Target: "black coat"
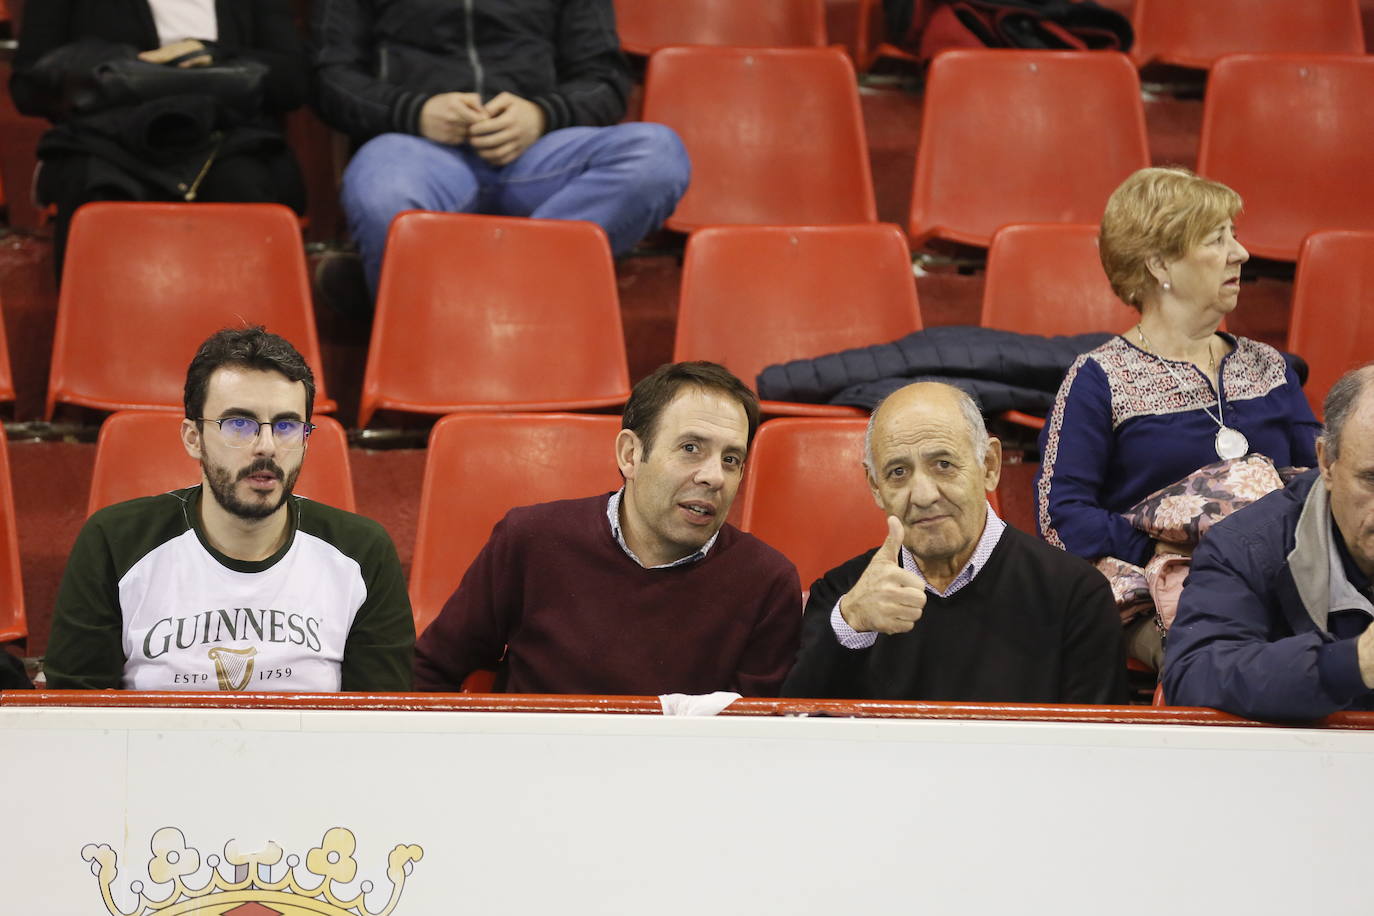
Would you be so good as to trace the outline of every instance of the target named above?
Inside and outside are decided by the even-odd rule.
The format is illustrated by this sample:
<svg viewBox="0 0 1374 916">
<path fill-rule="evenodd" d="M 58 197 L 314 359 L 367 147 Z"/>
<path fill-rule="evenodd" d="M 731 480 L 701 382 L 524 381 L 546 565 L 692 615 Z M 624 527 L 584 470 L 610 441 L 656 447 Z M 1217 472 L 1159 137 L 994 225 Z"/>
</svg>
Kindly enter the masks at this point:
<svg viewBox="0 0 1374 916">
<path fill-rule="evenodd" d="M 37 0 L 27 5 L 9 88 L 18 109 L 28 115 L 46 117 L 57 125 L 41 139 L 37 153 L 44 163 L 37 187 L 43 201 L 58 203 L 60 225 L 79 204 L 89 199 L 192 199 L 199 180 L 208 177 L 219 200 L 278 201 L 303 211 L 304 193 L 298 167 L 287 148 L 281 126 L 282 114 L 304 103 L 308 86 L 308 71 L 286 0 L 216 0 L 217 38 L 207 44 L 216 63 L 248 60 L 266 66 L 260 95 L 249 110 L 227 108 L 209 96 L 184 94 L 138 104 L 76 109 L 73 102 L 97 64 L 160 46 L 148 0 Z M 156 130 L 156 126 L 175 122 L 177 131 Z"/>
<path fill-rule="evenodd" d="M 939 380 L 959 387 L 976 399 L 986 414 L 1015 409 L 1043 415 L 1049 410 L 1066 370 L 1079 355 L 1100 345 L 1112 335 L 1099 333 L 1049 338 L 996 329 L 964 326 L 939 326 L 916 332 L 895 341 L 767 367 L 759 374 L 757 392 L 764 399 L 813 403 L 827 403 L 871 409 L 892 391 L 919 380 Z"/>
<path fill-rule="evenodd" d="M 62 121 L 61 85 L 55 82 L 56 74 L 35 66 L 50 51 L 90 38 L 131 46 L 141 52 L 160 46 L 148 0 L 30 0 L 26 5 L 9 88 L 16 106 L 23 114 Z M 260 61 L 270 68 L 263 91 L 263 112 L 268 115 L 279 115 L 302 105 L 307 97 L 309 74 L 286 0 L 215 0 L 219 35 L 214 45 L 219 55 Z"/>
</svg>

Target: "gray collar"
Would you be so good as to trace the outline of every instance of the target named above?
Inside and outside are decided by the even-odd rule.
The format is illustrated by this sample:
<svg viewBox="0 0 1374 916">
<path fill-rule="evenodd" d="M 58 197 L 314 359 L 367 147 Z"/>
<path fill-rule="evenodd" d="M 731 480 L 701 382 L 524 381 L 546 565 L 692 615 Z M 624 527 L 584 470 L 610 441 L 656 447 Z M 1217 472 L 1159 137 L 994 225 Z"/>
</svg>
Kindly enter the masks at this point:
<svg viewBox="0 0 1374 916">
<path fill-rule="evenodd" d="M 1287 556 L 1288 565 L 1306 612 L 1321 631 L 1326 632 L 1329 616 L 1332 612 L 1344 610 L 1361 610 L 1374 618 L 1374 605 L 1348 581 L 1335 539 L 1332 535 L 1333 520 L 1330 513 L 1328 491 L 1324 481 L 1319 477 L 1313 482 L 1295 530 L 1295 546 Z"/>
</svg>

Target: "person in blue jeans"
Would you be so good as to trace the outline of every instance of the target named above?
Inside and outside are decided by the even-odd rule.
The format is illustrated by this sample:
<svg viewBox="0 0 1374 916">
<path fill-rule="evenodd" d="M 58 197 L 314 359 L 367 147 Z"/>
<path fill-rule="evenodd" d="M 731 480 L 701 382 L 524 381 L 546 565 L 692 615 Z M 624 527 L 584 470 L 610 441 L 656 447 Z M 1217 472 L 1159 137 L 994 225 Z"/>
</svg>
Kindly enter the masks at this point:
<svg viewBox="0 0 1374 916">
<path fill-rule="evenodd" d="M 369 286 L 375 296 L 389 223 L 398 212 L 415 209 L 590 220 L 604 227 L 615 255 L 624 254 L 667 218 L 688 186 L 691 168 L 681 140 L 664 124 L 622 123 L 631 82 L 615 29 L 611 0 L 316 0 L 313 21 L 319 111 L 326 122 L 361 144 L 344 173 L 342 200 L 352 234 L 359 246 Z"/>
</svg>

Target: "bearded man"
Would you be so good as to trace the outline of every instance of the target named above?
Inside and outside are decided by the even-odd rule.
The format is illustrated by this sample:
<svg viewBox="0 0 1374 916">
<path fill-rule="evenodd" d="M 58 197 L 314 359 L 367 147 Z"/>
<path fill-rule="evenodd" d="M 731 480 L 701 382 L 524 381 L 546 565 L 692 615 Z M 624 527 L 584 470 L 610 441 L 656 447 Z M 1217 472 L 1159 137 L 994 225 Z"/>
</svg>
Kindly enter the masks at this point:
<svg viewBox="0 0 1374 916">
<path fill-rule="evenodd" d="M 408 690 L 415 629 L 396 547 L 375 521 L 292 494 L 307 451 L 315 389 L 312 371 L 290 342 L 259 327 L 221 330 L 202 344 L 187 370 L 181 443 L 202 468 L 201 485 L 109 506 L 90 516 L 72 549 L 56 603 L 45 667 L 48 686 L 55 689 L 346 691 Z"/>
</svg>

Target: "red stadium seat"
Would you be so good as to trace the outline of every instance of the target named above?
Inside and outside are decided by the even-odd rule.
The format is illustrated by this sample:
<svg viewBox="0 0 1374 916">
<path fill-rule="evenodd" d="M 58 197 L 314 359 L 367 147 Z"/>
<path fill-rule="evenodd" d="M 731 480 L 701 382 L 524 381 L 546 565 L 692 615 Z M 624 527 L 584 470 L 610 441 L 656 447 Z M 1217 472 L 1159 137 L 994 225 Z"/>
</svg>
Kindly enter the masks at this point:
<svg viewBox="0 0 1374 916">
<path fill-rule="evenodd" d="M 805 225 L 871 222 L 876 220 L 874 193 L 854 71 L 846 54 L 834 48 L 760 49 L 681 47 L 656 51 L 650 59 L 645 82 L 643 120 L 667 124 L 681 136 L 692 162 L 692 184 L 665 225 L 676 231 L 690 231 L 706 225 L 737 224 Z"/>
<path fill-rule="evenodd" d="M 0 402 L 14 401 L 16 395 L 13 383 L 5 327 L 4 328 L 3 310 L 0 310 Z"/>
<path fill-rule="evenodd" d="M 164 411 L 121 411 L 107 417 L 100 430 L 87 508 L 88 515 L 103 507 L 132 498 L 151 495 L 198 484 L 202 478 L 199 465 L 186 454 L 180 442 L 181 414 Z M 317 426 L 309 438 L 304 462 L 294 493 L 349 511 L 356 511 L 345 430 L 333 418 L 317 415 L 312 420 Z"/>
<path fill-rule="evenodd" d="M 1017 51 L 1000 49 L 946 51 L 937 55 L 929 67 L 908 232 L 914 246 L 934 238 L 987 247 L 996 229 L 1009 223 L 1098 221 L 1110 194 L 1129 174 L 1150 163 L 1139 80 L 1127 56 L 1112 52 Z"/>
<path fill-rule="evenodd" d="M 866 419 L 780 418 L 762 424 L 751 451 L 741 527 L 783 553 L 796 565 L 804 589 L 833 567 L 882 543 L 886 536 L 885 514 L 875 503 L 862 466 Z M 1001 511 L 995 492 L 989 495 L 995 511 Z"/>
<path fill-rule="evenodd" d="M 1220 59 L 1211 70 L 1205 99 L 1197 171 L 1238 191 L 1246 206 L 1237 223 L 1242 241 L 1252 254 L 1279 260 L 1295 261 L 1303 238 L 1322 229 L 1374 229 L 1374 169 L 1370 168 L 1369 150 L 1374 148 L 1374 57 L 1337 55 L 1233 55 Z"/>
<path fill-rule="evenodd" d="M 1279 52 L 1363 54 L 1365 49 L 1359 0 L 1206 0 L 1135 0 L 1132 12 L 1135 41 L 1130 54 L 1141 67 L 1153 62 L 1207 69 L 1221 56 L 1232 53 L 1266 53 Z"/>
<path fill-rule="evenodd" d="M 28 633 L 19 557 L 15 507 L 11 485 L 11 476 L 5 435 L 0 430 L 0 643 L 27 638 Z"/>
<path fill-rule="evenodd" d="M 699 230 L 690 236 L 685 255 L 673 360 L 704 359 L 723 364 L 752 387 L 759 372 L 769 365 L 897 339 L 922 327 L 909 250 L 899 228 L 885 223 L 842 226 L 798 227 L 716 227 Z M 769 401 L 762 405 L 765 412 L 773 415 L 866 416 L 867 411 L 822 404 L 797 404 Z"/>
<path fill-rule="evenodd" d="M 494 525 L 512 508 L 556 499 L 583 497 L 620 488 L 621 480 L 614 457 L 614 441 L 622 426 L 619 416 L 559 414 L 460 414 L 446 417 L 435 423 L 429 441 L 409 589 L 417 633 L 423 632 L 461 581 L 469 565 L 484 546 Z"/>
<path fill-rule="evenodd" d="M 1140 314 L 1116 297 L 1101 265 L 1097 247 L 1098 226 L 1085 224 L 1021 224 L 1005 226 L 996 232 L 989 250 L 980 325 L 984 327 L 1045 336 L 1077 334 L 1101 331 L 1116 333 L 1125 332 L 1139 320 Z M 1044 426 L 1043 418 L 1012 410 L 1000 415 L 1004 420 L 1036 430 Z"/>
<path fill-rule="evenodd" d="M 411 211 L 397 216 L 391 227 L 382 270 L 358 422 L 365 427 L 378 408 L 434 414 L 483 410 L 577 410 L 623 404 L 630 388 L 615 274 L 605 233 L 593 223 Z"/>
<path fill-rule="evenodd" d="M 186 367 L 202 341 L 220 328 L 262 325 L 293 343 L 314 371 L 317 388 L 316 411 L 331 412 L 335 405 L 327 396 L 299 226 L 292 211 L 277 204 L 93 203 L 82 207 L 73 219 L 59 301 L 46 415 L 50 420 L 59 402 L 106 410 L 181 409 Z"/>
<path fill-rule="evenodd" d="M 1099 259 L 1097 244 L 1098 226 L 1086 224 L 1023 224 L 1005 226 L 994 235 L 988 254 L 980 326 L 1048 336 L 1079 334 L 1100 331 L 1121 333 L 1139 321 L 1139 312 L 1124 304 L 1113 292 Z"/>
<path fill-rule="evenodd" d="M 685 45 L 752 47 L 823 46 L 827 45 L 824 0 L 667 0 L 615 0 L 616 23 L 623 49 L 631 54 L 647 55 L 663 47 Z"/>
<path fill-rule="evenodd" d="M 759 430 L 748 460 L 749 482 L 745 489 L 741 526 L 788 557 L 796 566 L 804 590 L 831 568 L 882 543 L 886 535 L 885 516 L 874 503 L 862 466 L 865 419 L 784 418 L 767 421 Z"/>
<path fill-rule="evenodd" d="M 1304 391 L 1316 416 L 1322 418 L 1324 397 L 1337 379 L 1345 372 L 1374 359 L 1374 309 L 1369 308 L 1374 296 L 1374 231 L 1327 231 L 1314 233 L 1304 241 L 1297 264 L 1287 350 L 1305 358 L 1310 371 Z"/>
</svg>

